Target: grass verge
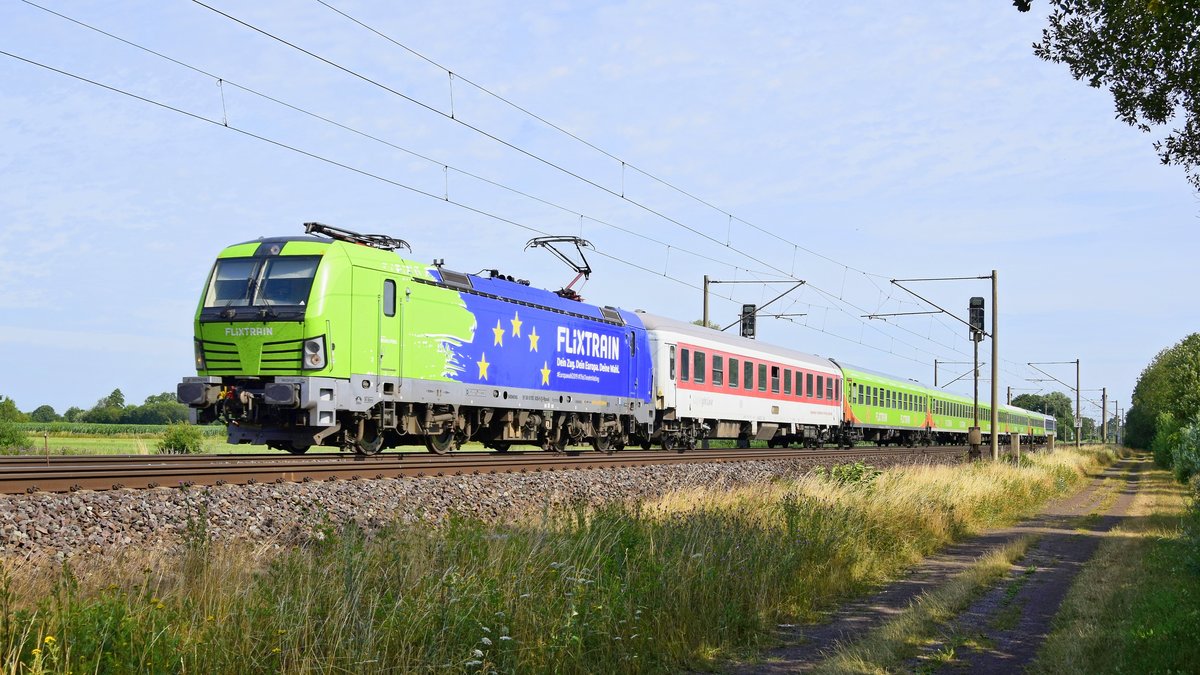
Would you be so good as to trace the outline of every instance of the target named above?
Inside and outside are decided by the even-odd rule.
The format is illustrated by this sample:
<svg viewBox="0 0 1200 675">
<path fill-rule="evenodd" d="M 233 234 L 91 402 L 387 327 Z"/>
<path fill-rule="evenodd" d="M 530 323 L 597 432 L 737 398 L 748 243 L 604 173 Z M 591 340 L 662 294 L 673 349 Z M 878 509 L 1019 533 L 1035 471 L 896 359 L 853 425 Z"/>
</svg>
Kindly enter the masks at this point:
<svg viewBox="0 0 1200 675">
<path fill-rule="evenodd" d="M 1075 581 L 1055 622 L 1055 627 L 1034 664 L 1033 672 L 1144 673 L 1194 673 L 1200 659 L 1200 557 L 1200 512 L 1195 493 L 1174 481 L 1169 471 L 1145 470 L 1140 479 L 1143 485 L 1124 524 L 1113 531 Z"/>
<path fill-rule="evenodd" d="M 913 467 L 883 471 L 842 471 L 754 488 L 682 492 L 652 503 L 572 509 L 505 525 L 458 519 L 434 528 L 426 524 L 396 525 L 379 533 L 325 530 L 309 545 L 285 550 L 247 544 L 217 545 L 209 540 L 205 513 L 196 513 L 184 546 L 174 553 L 127 551 L 123 557 L 94 557 L 57 568 L 5 567 L 0 583 L 0 656 L 9 672 L 422 672 L 668 672 L 713 666 L 713 660 L 750 652 L 770 641 L 777 621 L 816 616 L 839 600 L 885 581 L 942 545 L 960 536 L 1010 522 L 1079 484 L 1088 471 L 1113 459 L 1110 454 L 1062 451 L 1028 458 L 1019 465 L 980 463 L 958 467 Z"/>
</svg>

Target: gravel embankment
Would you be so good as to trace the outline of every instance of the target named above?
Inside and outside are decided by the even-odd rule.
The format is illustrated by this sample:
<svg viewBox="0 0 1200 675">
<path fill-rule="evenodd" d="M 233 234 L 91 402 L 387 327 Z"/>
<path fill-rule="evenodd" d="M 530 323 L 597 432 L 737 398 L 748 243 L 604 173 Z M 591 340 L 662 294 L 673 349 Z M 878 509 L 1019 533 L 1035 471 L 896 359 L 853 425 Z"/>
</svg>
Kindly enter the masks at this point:
<svg viewBox="0 0 1200 675">
<path fill-rule="evenodd" d="M 439 522 L 451 513 L 495 521 L 581 501 L 592 505 L 623 499 L 652 499 L 672 491 L 698 487 L 721 487 L 765 483 L 784 477 L 803 475 L 820 463 L 809 459 L 685 465 L 527 474 L 503 474 L 453 477 L 220 486 L 185 490 L 175 488 L 0 496 L 0 558 L 23 559 L 95 553 L 132 546 L 145 547 L 172 545 L 200 522 L 214 540 L 302 542 L 328 526 L 336 527 L 353 522 L 371 531 L 397 520 Z M 865 458 L 868 463 L 878 467 L 915 462 L 939 461 L 917 455 L 910 458 Z"/>
</svg>

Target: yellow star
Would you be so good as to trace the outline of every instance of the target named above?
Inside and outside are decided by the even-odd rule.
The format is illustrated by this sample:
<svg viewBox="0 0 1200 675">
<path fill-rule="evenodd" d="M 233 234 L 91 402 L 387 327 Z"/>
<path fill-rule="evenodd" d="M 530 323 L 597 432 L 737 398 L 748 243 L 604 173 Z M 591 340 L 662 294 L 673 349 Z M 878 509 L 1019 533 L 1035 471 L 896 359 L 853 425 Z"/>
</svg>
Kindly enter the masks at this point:
<svg viewBox="0 0 1200 675">
<path fill-rule="evenodd" d="M 496 327 L 492 329 L 494 334 L 494 346 L 502 346 L 503 342 L 503 337 L 505 333 L 504 329 L 502 328 L 500 320 L 498 319 Z"/>
<path fill-rule="evenodd" d="M 486 361 L 486 355 L 484 352 L 477 363 L 479 370 L 479 379 L 486 380 L 488 373 L 488 368 L 491 364 Z"/>
<path fill-rule="evenodd" d="M 551 371 L 548 367 L 548 362 L 544 362 L 543 369 L 540 370 L 542 377 L 542 385 L 549 385 L 549 379 Z"/>
<path fill-rule="evenodd" d="M 530 351 L 538 352 L 538 343 L 539 337 L 536 332 L 536 327 L 532 327 L 529 335 L 530 345 Z"/>
<path fill-rule="evenodd" d="M 514 317 L 511 321 L 512 327 L 512 334 L 516 337 L 521 337 L 521 327 L 524 323 L 519 320 L 519 314 L 514 312 Z"/>
</svg>

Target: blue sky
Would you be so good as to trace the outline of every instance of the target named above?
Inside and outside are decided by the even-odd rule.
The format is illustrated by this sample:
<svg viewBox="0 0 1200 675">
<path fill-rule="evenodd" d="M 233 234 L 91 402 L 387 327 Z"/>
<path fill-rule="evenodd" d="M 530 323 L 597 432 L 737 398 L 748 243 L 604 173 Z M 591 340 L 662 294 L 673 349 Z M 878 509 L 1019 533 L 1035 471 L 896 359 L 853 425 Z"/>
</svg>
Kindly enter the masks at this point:
<svg viewBox="0 0 1200 675">
<path fill-rule="evenodd" d="M 27 411 L 41 404 L 87 407 L 117 386 L 133 401 L 169 389 L 192 368 L 191 318 L 213 256 L 226 245 L 263 236 L 297 234 L 307 220 L 402 237 L 413 244 L 413 258 L 471 272 L 492 267 L 555 289 L 572 275 L 542 251 L 522 251 L 534 232 L 394 185 L 399 182 L 549 234 L 580 234 L 595 244 L 594 275 L 582 291 L 589 300 L 691 320 L 701 316 L 700 278 L 765 279 L 792 273 L 810 284 L 776 306 L 806 317 L 759 321 L 759 338 L 929 383 L 935 360 L 967 360 L 971 351 L 962 326 L 946 318 L 859 319 L 859 314 L 923 309 L 887 282 L 890 278 L 1000 274 L 1001 392 L 1051 389 L 1025 362 L 1083 360 L 1083 389 L 1104 388 L 1125 407 L 1138 373 L 1155 353 L 1196 329 L 1196 197 L 1179 168 L 1160 166 L 1147 136 L 1115 120 L 1110 95 L 1072 80 L 1066 68 L 1038 61 L 1030 48 L 1045 24 L 1043 4 L 1022 15 L 1005 3 L 543 3 L 393 3 L 328 0 L 330 5 L 604 150 L 598 152 L 459 80 L 315 2 L 212 2 L 213 6 L 389 87 L 388 92 L 190 2 L 44 2 L 44 6 L 201 69 L 226 83 L 132 48 L 16 0 L 0 6 L 0 49 L 217 121 L 205 123 L 0 55 L 0 390 Z M 779 286 L 720 286 L 711 309 L 717 322 L 732 322 L 742 302 L 764 302 Z M 921 285 L 922 294 L 964 314 L 969 295 L 991 296 L 985 282 Z M 248 93 L 230 83 L 250 88 L 391 143 L 370 140 Z M 384 178 L 380 180 L 225 129 L 235 127 Z M 473 130 L 470 125 L 605 188 L 589 184 Z M 469 177 L 465 171 L 556 204 L 551 206 Z M 630 165 L 702 199 L 714 209 L 636 171 Z M 1051 367 L 1055 376 L 1073 382 L 1074 368 Z"/>
</svg>

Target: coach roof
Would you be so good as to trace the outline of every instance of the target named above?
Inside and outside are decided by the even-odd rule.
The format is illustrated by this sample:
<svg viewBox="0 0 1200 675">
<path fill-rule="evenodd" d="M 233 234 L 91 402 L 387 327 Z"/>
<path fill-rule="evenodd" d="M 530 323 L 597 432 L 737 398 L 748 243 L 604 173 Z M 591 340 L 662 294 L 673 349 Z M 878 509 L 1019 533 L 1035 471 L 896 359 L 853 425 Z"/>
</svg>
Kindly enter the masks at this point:
<svg viewBox="0 0 1200 675">
<path fill-rule="evenodd" d="M 667 331 L 725 345 L 732 351 L 743 350 L 751 350 L 789 359 L 840 373 L 840 368 L 831 359 L 779 346 L 728 334 L 715 329 L 707 328 L 690 323 L 645 313 L 640 311 L 636 312 L 648 330 Z"/>
</svg>

